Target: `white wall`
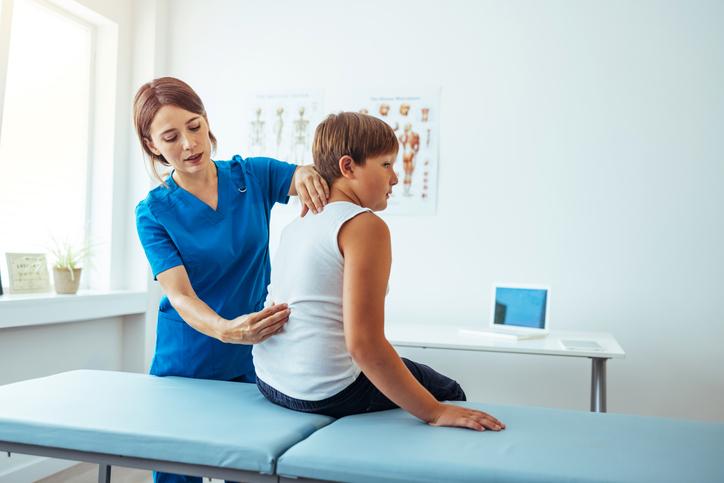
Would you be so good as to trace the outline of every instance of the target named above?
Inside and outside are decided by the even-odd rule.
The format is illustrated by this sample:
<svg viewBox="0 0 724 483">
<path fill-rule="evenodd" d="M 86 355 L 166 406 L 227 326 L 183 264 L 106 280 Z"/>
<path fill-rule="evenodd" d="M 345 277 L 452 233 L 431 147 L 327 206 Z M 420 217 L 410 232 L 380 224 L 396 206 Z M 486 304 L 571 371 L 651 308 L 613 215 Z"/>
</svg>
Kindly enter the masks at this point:
<svg viewBox="0 0 724 483">
<path fill-rule="evenodd" d="M 258 88 L 300 87 L 325 89 L 327 105 L 334 105 L 345 90 L 369 87 L 442 86 L 439 201 L 437 217 L 386 217 L 393 233 L 393 267 L 387 322 L 484 322 L 489 309 L 488 292 L 494 280 L 542 282 L 554 286 L 553 319 L 558 328 L 611 331 L 627 352 L 626 360 L 609 362 L 609 411 L 724 421 L 724 305 L 717 301 L 724 279 L 722 208 L 724 93 L 724 4 L 716 1 L 421 1 L 338 2 L 330 0 L 255 2 L 176 0 L 169 12 L 167 73 L 186 79 L 202 95 L 220 145 L 219 158 L 245 150 L 247 141 L 240 136 L 244 96 Z M 402 353 L 428 362 L 460 379 L 473 399 L 505 403 L 532 404 L 587 409 L 590 371 L 588 361 L 526 356 L 406 350 Z"/>
<path fill-rule="evenodd" d="M 85 368 L 115 370 L 122 369 L 122 345 L 123 317 L 40 326 L 32 328 L 23 327 L 2 329 L 0 333 L 0 354 L 2 354 L 3 369 L 0 373 L 0 385 L 75 369 Z"/>
</svg>

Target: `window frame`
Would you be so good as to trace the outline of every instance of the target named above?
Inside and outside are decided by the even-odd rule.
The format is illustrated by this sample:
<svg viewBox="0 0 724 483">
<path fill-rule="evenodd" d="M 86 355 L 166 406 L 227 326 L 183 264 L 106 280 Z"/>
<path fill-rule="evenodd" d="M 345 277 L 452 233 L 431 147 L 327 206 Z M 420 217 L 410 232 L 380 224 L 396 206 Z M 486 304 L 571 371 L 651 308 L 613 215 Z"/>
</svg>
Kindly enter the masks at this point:
<svg viewBox="0 0 724 483">
<path fill-rule="evenodd" d="M 118 26 L 113 22 L 86 8 L 82 4 L 45 0 L 20 0 L 32 3 L 81 26 L 89 30 L 90 40 L 88 71 L 89 88 L 88 97 L 86 162 L 84 217 L 85 228 L 82 242 L 93 247 L 93 262 L 85 267 L 80 289 L 109 290 L 112 284 L 111 263 L 109 259 L 112 252 L 110 246 L 113 242 L 113 222 L 109 220 L 113 212 L 113 197 L 103 196 L 107 192 L 113 192 L 115 185 L 113 181 L 113 162 L 105 170 L 100 164 L 101 160 L 115 160 L 116 99 L 115 91 L 118 64 Z M 15 6 L 18 0 L 0 0 L 0 133 L 3 128 L 4 103 L 7 84 L 7 76 Z M 99 99 L 100 82 L 110 82 L 114 86 L 110 93 L 106 91 L 105 99 Z M 99 60 L 99 50 L 112 59 L 101 67 Z M 100 135 L 108 141 L 104 149 L 99 142 Z M 105 48 L 100 46 L 103 36 Z M 105 175 L 105 181 L 98 178 Z"/>
</svg>

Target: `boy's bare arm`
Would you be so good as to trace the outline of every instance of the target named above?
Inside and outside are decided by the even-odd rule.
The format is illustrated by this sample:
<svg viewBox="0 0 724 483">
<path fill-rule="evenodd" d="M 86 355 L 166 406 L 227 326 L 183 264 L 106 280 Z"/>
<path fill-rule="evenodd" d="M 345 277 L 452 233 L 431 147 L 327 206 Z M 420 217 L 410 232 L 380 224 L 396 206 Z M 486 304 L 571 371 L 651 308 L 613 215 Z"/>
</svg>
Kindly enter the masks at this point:
<svg viewBox="0 0 724 483">
<path fill-rule="evenodd" d="M 346 345 L 352 357 L 372 383 L 393 402 L 422 420 L 434 425 L 457 426 L 480 430 L 485 428 L 496 429 L 504 428 L 503 424 L 483 412 L 440 403 L 414 378 L 384 335 L 384 302 L 391 264 L 391 247 L 389 230 L 383 220 L 371 213 L 362 213 L 346 223 L 339 232 L 338 240 L 344 259 L 343 315 Z"/>
</svg>

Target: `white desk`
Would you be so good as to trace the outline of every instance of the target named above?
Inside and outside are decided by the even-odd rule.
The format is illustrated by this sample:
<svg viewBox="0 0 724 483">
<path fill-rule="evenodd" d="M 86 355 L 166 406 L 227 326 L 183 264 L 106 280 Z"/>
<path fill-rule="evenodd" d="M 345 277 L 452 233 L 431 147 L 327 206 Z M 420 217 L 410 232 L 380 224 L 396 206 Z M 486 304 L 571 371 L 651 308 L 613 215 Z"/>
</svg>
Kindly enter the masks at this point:
<svg viewBox="0 0 724 483">
<path fill-rule="evenodd" d="M 519 340 L 509 340 L 493 338 L 468 332 L 474 328 L 466 326 L 409 324 L 410 325 L 387 325 L 385 330 L 388 339 L 394 346 L 421 348 L 531 354 L 573 357 L 584 357 L 592 359 L 591 398 L 591 412 L 606 412 L 606 360 L 611 359 L 624 359 L 625 353 L 612 334 L 597 332 L 554 331 L 544 338 Z M 564 349 L 561 343 L 561 339 L 587 340 L 596 341 L 603 349 L 594 351 Z"/>
</svg>

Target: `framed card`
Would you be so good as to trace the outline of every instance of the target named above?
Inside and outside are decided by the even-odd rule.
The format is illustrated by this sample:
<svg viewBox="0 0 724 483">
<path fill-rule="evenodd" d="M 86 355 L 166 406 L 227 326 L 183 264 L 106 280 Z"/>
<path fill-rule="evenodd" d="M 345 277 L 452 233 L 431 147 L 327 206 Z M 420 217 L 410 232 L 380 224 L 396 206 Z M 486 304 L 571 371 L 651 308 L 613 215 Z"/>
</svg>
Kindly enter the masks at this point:
<svg viewBox="0 0 724 483">
<path fill-rule="evenodd" d="M 49 277 L 46 258 L 45 254 L 39 253 L 6 253 L 6 257 L 9 275 L 9 288 L 10 293 L 42 293 L 50 291 Z"/>
</svg>

